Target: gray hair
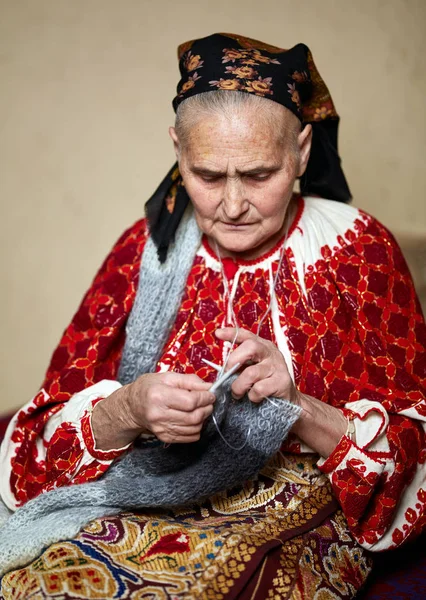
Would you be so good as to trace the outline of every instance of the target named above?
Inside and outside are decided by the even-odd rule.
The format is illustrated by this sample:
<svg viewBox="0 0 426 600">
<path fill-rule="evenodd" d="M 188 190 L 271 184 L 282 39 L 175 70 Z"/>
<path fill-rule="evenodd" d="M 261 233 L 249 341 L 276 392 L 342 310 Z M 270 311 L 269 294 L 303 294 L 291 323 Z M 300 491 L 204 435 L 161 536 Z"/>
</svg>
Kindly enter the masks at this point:
<svg viewBox="0 0 426 600">
<path fill-rule="evenodd" d="M 195 124 L 203 117 L 212 115 L 223 116 L 231 120 L 240 113 L 248 109 L 254 112 L 277 132 L 283 143 L 289 144 L 292 151 L 298 156 L 299 152 L 297 140 L 301 128 L 299 120 L 286 108 L 265 98 L 238 91 L 215 90 L 198 94 L 186 99 L 178 106 L 176 116 L 175 129 L 181 145 L 187 144 L 191 128 Z"/>
</svg>

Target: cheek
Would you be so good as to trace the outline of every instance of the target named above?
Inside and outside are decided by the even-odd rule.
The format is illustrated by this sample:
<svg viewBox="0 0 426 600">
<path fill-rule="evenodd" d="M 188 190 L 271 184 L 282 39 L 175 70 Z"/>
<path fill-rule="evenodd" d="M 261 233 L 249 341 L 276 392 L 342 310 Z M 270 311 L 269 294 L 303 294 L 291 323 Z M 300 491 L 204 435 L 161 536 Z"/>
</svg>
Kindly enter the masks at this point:
<svg viewBox="0 0 426 600">
<path fill-rule="evenodd" d="M 209 218 L 213 218 L 216 212 L 218 204 L 221 203 L 216 199 L 219 197 L 217 190 L 207 189 L 201 184 L 191 181 L 185 183 L 186 189 L 195 210 L 199 217 L 208 219 Z"/>
<path fill-rule="evenodd" d="M 287 210 L 288 204 L 292 195 L 293 185 L 289 186 L 287 180 L 284 185 L 283 182 L 271 184 L 260 190 L 256 190 L 256 200 L 255 205 L 260 215 L 264 218 L 275 220 L 280 220 L 285 214 Z"/>
</svg>

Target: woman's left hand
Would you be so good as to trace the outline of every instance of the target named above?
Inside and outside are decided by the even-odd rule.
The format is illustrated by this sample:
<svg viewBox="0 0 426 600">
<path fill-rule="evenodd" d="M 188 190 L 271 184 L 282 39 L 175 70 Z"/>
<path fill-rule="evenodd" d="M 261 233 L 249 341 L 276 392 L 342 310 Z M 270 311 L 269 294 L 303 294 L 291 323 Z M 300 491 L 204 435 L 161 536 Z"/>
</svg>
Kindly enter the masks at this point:
<svg viewBox="0 0 426 600">
<path fill-rule="evenodd" d="M 239 362 L 242 366 L 242 370 L 232 386 L 232 394 L 237 398 L 242 398 L 248 391 L 248 398 L 254 402 L 259 402 L 266 397 L 275 397 L 289 400 L 302 408 L 301 416 L 291 429 L 305 444 L 325 458 L 329 456 L 345 433 L 347 426 L 347 421 L 342 411 L 317 399 L 298 391 L 292 381 L 283 356 L 276 346 L 270 341 L 263 339 L 244 329 L 239 329 L 236 341 L 239 346 L 230 355 L 227 364 L 227 371 Z M 216 330 L 216 336 L 221 340 L 233 342 L 236 332 L 236 328 L 224 328 Z"/>
<path fill-rule="evenodd" d="M 240 328 L 235 341 L 239 346 L 230 354 L 227 364 L 227 371 L 239 362 L 242 366 L 242 370 L 232 385 L 231 392 L 236 399 L 240 399 L 247 393 L 250 400 L 254 402 L 260 402 L 266 397 L 271 396 L 288 400 L 298 405 L 298 393 L 289 374 L 283 355 L 272 342 L 259 337 L 247 330 Z M 237 329 L 230 327 L 215 330 L 218 339 L 231 342 L 235 339 Z"/>
</svg>

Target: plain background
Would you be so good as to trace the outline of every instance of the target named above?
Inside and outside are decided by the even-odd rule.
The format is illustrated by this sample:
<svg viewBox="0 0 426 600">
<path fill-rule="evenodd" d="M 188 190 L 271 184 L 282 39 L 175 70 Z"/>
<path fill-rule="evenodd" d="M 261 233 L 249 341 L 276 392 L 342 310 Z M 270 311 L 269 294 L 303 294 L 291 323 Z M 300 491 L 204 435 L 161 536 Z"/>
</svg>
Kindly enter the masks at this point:
<svg viewBox="0 0 426 600">
<path fill-rule="evenodd" d="M 425 186 L 426 98 L 425 58 L 426 8 L 425 0 L 243 0 L 199 0 L 195 3 L 172 0 L 0 0 L 0 102 L 1 294 L 1 354 L 0 407 L 2 412 L 25 403 L 36 393 L 54 347 L 106 253 L 124 229 L 143 215 L 143 204 L 175 160 L 166 130 L 173 121 L 171 103 L 178 78 L 176 47 L 180 42 L 222 31 L 238 33 L 288 48 L 303 40 L 311 48 L 316 64 L 329 87 L 341 118 L 340 151 L 356 205 L 374 214 L 398 235 L 420 237 L 426 234 Z"/>
</svg>

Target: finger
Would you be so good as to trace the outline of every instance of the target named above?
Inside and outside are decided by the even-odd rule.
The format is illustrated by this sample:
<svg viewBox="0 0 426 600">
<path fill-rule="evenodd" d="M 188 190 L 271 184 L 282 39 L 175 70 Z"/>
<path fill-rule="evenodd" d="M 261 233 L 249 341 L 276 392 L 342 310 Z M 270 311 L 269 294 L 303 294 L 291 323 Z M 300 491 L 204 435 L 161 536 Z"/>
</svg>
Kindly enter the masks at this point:
<svg viewBox="0 0 426 600">
<path fill-rule="evenodd" d="M 207 418 L 212 414 L 213 410 L 213 405 L 208 405 L 210 406 L 201 407 L 190 413 L 184 413 L 185 417 L 183 421 L 182 421 L 185 425 L 190 426 L 197 426 L 201 427 L 204 423 Z"/>
<path fill-rule="evenodd" d="M 256 335 L 246 329 L 242 328 L 238 328 L 238 334 L 237 332 L 237 328 L 229 327 L 220 328 L 215 331 L 215 336 L 222 340 L 231 342 L 234 341 L 239 344 L 247 340 L 254 339 L 258 339 Z"/>
<path fill-rule="evenodd" d="M 215 401 L 215 395 L 208 391 L 199 392 L 176 389 L 167 396 L 167 407 L 179 411 L 192 412 L 201 407 L 212 407 Z"/>
<path fill-rule="evenodd" d="M 182 441 L 182 438 L 192 438 L 199 435 L 206 419 L 212 413 L 212 407 L 206 407 L 190 413 L 182 413 L 178 411 L 169 411 L 167 415 L 167 423 L 164 418 L 153 424 L 151 431 L 155 434 L 157 438 L 168 443 Z"/>
<path fill-rule="evenodd" d="M 149 420 L 151 424 L 151 430 L 164 430 L 170 426 L 173 427 L 201 427 L 205 420 L 210 416 L 213 411 L 213 405 L 199 408 L 192 412 L 187 412 L 170 409 L 163 410 L 156 408 L 153 409 L 149 416 Z"/>
<path fill-rule="evenodd" d="M 258 364 L 245 368 L 242 372 L 233 383 L 231 387 L 231 391 L 234 398 L 239 399 L 243 397 L 247 393 L 251 390 L 254 385 L 260 381 L 265 378 L 264 369 L 261 365 Z"/>
<path fill-rule="evenodd" d="M 178 444 L 191 443 L 199 441 L 200 437 L 200 433 L 192 435 L 178 435 L 174 436 L 170 434 L 166 433 L 162 433 L 157 436 L 158 439 L 166 444 L 170 444 L 174 443 Z"/>
<path fill-rule="evenodd" d="M 238 363 L 244 365 L 261 362 L 267 355 L 267 350 L 264 345 L 260 342 L 258 338 L 254 337 L 241 343 L 229 356 L 226 366 L 226 371 L 228 371 Z"/>
<path fill-rule="evenodd" d="M 204 382 L 201 378 L 194 374 L 186 374 L 180 373 L 171 372 L 167 373 L 164 373 L 164 383 L 169 386 L 185 390 L 192 391 L 203 391 L 208 390 L 211 384 Z"/>
<path fill-rule="evenodd" d="M 187 426 L 175 424 L 168 424 L 166 426 L 159 427 L 154 429 L 153 432 L 157 437 L 167 435 L 174 438 L 192 436 L 196 435 L 200 433 L 202 428 L 201 426 Z"/>
<path fill-rule="evenodd" d="M 266 398 L 272 398 L 273 397 L 297 402 L 297 391 L 289 375 L 284 373 L 277 375 L 277 373 L 272 373 L 271 375 L 261 378 L 253 384 L 252 388 L 248 391 L 248 399 L 254 402 L 259 402 Z"/>
<path fill-rule="evenodd" d="M 249 400 L 255 403 L 259 403 L 269 396 L 275 396 L 276 392 L 276 388 L 271 377 L 266 379 L 262 379 L 255 383 L 248 393 Z"/>
</svg>

